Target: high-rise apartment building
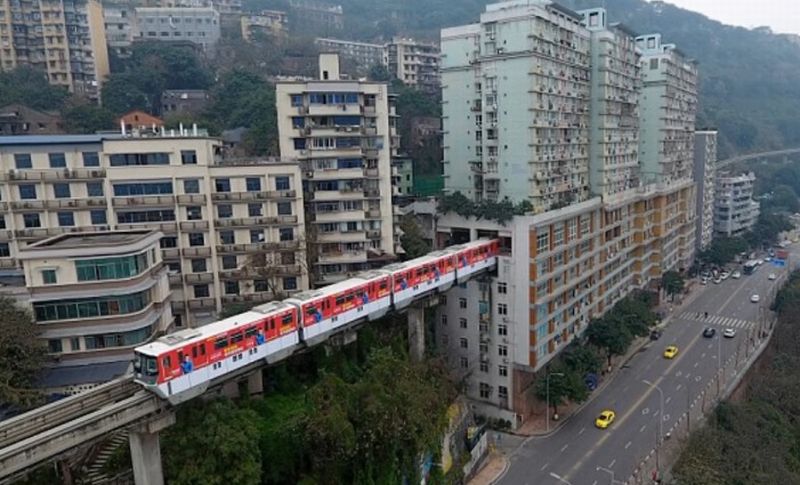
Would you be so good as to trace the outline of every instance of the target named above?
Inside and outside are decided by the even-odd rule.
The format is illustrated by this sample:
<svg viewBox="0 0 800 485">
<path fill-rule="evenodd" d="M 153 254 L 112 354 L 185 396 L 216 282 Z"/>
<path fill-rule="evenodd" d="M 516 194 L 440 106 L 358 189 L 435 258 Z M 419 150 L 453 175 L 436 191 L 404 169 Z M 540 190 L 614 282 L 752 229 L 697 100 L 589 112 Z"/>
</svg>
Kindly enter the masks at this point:
<svg viewBox="0 0 800 485">
<path fill-rule="evenodd" d="M 639 186 L 640 181 L 639 164 L 639 116 L 638 109 L 641 90 L 640 65 L 640 54 L 635 43 L 635 34 L 621 24 L 609 25 L 605 9 L 594 9 L 581 12 L 586 26 L 591 33 L 591 48 L 590 147 L 590 186 L 593 194 L 608 197 L 618 196 L 631 188 Z"/>
<path fill-rule="evenodd" d="M 696 184 L 696 212 L 697 216 L 696 231 L 696 244 L 698 252 L 707 249 L 713 240 L 714 222 L 714 207 L 716 176 L 717 148 L 717 130 L 712 130 L 695 131 L 694 152 L 694 180 Z"/>
<path fill-rule="evenodd" d="M 136 7 L 136 29 L 134 37 L 141 40 L 181 42 L 187 42 L 199 45 L 206 53 L 212 53 L 221 36 L 220 13 L 213 7 Z"/>
<path fill-rule="evenodd" d="M 507 197 L 515 201 L 529 200 L 537 213 L 587 200 L 589 195 L 590 32 L 584 27 L 582 16 L 557 4 L 542 0 L 524 0 L 488 5 L 477 24 L 444 29 L 441 34 L 444 136 L 444 166 L 445 188 L 448 192 L 460 191 L 474 200 L 496 200 Z"/>
<path fill-rule="evenodd" d="M 668 183 L 672 181 L 691 179 L 693 166 L 695 118 L 697 107 L 697 65 L 672 44 L 663 44 L 660 33 L 636 37 L 636 42 L 642 53 L 642 79 L 643 85 L 640 107 L 641 126 L 639 159 L 642 167 L 642 175 L 646 181 L 658 181 Z"/>
<path fill-rule="evenodd" d="M 19 66 L 30 66 L 44 71 L 51 85 L 65 86 L 72 92 L 94 99 L 98 97 L 101 85 L 109 73 L 109 66 L 102 6 L 95 0 L 36 1 L 22 0 L 1 0 L 0 5 L 0 69 L 9 70 Z"/>
<path fill-rule="evenodd" d="M 123 57 L 127 57 L 131 55 L 131 49 L 135 32 L 135 10 L 133 2 L 119 1 L 114 1 L 104 2 L 103 9 L 104 21 L 108 48 L 114 52 L 117 56 Z"/>
<path fill-rule="evenodd" d="M 397 79 L 410 86 L 414 86 L 427 91 L 437 91 L 440 87 L 440 77 L 439 72 L 441 56 L 439 46 L 433 43 L 423 42 L 408 38 L 395 37 L 385 45 L 386 64 L 391 74 Z"/>
<path fill-rule="evenodd" d="M 320 58 L 320 80 L 277 83 L 276 90 L 280 152 L 283 157 L 299 160 L 303 173 L 307 222 L 306 236 L 309 240 L 315 283 L 319 285 L 336 282 L 358 271 L 385 264 L 395 253 L 394 215 L 392 202 L 391 159 L 397 148 L 394 108 L 386 84 L 342 79 L 339 74 L 338 54 L 322 54 Z"/>
<path fill-rule="evenodd" d="M 159 242 L 163 234 L 148 229 L 110 232 L 63 233 L 31 244 L 19 252 L 18 257 L 22 265 L 29 297 L 29 305 L 40 331 L 40 338 L 46 341 L 49 351 L 61 367 L 104 362 L 131 361 L 133 347 L 167 331 L 173 323 L 168 270 L 163 262 Z"/>
<path fill-rule="evenodd" d="M 0 203 L 2 207 L 0 239 L 0 268 L 15 268 L 20 251 L 36 241 L 62 233 L 149 229 L 160 230 L 164 235 L 159 242 L 172 291 L 172 309 L 177 326 L 198 324 L 212 318 L 227 304 L 264 301 L 308 288 L 300 172 L 297 163 L 268 159 L 228 160 L 221 157 L 221 141 L 186 130 L 157 136 L 85 135 L 24 136 L 0 137 Z"/>
<path fill-rule="evenodd" d="M 751 230 L 757 221 L 760 213 L 760 204 L 753 200 L 753 190 L 756 177 L 753 172 L 736 175 L 721 172 L 717 174 L 714 197 L 714 235 L 722 237 L 738 237 Z"/>
<path fill-rule="evenodd" d="M 376 65 L 385 65 L 385 49 L 384 45 L 329 38 L 316 38 L 315 43 L 321 52 L 334 52 L 339 54 L 342 58 L 346 58 L 355 62 L 361 70 L 366 70 Z"/>
</svg>

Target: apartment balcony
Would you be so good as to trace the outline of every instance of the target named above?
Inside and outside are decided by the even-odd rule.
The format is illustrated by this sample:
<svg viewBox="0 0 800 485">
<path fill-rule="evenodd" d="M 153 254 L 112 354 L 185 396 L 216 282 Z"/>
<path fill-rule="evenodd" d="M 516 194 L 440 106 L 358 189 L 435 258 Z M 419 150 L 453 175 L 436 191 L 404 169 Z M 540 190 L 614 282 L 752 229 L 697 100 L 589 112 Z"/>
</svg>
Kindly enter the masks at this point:
<svg viewBox="0 0 800 485">
<path fill-rule="evenodd" d="M 209 228 L 209 222 L 205 220 L 200 220 L 198 221 L 185 221 L 178 223 L 181 231 L 206 230 Z"/>
<path fill-rule="evenodd" d="M 354 242 L 363 242 L 367 241 L 365 232 L 361 231 L 356 231 L 344 232 L 336 231 L 334 232 L 319 233 L 316 237 L 317 243 Z"/>
<path fill-rule="evenodd" d="M 331 116 L 340 115 L 344 116 L 353 115 L 362 115 L 362 110 L 359 104 L 349 103 L 351 104 L 312 104 L 307 107 L 307 114 L 313 116 Z"/>
<path fill-rule="evenodd" d="M 317 212 L 315 215 L 315 222 L 320 223 L 337 222 L 354 221 L 361 220 L 364 216 L 364 212 L 360 210 L 356 210 L 354 211 L 344 211 L 322 212 Z"/>
<path fill-rule="evenodd" d="M 188 301 L 188 305 L 190 310 L 212 310 L 216 309 L 216 303 L 214 298 L 196 298 Z"/>
<path fill-rule="evenodd" d="M 183 283 L 182 277 L 180 273 L 172 273 L 174 274 L 169 274 L 169 282 L 170 286 L 181 286 Z"/>
<path fill-rule="evenodd" d="M 57 169 L 47 169 L 41 170 L 25 169 L 21 170 L 13 169 L 4 173 L 0 173 L 0 180 L 15 182 L 38 181 L 77 180 L 103 179 L 106 175 L 106 170 L 101 168 L 87 169 L 76 169 L 61 168 Z"/>
<path fill-rule="evenodd" d="M 380 219 L 381 217 L 381 210 L 379 209 L 370 209 L 364 212 L 364 217 L 367 219 Z"/>
<path fill-rule="evenodd" d="M 183 195 L 178 195 L 177 200 L 178 204 L 183 205 L 204 205 L 206 202 L 206 196 L 203 194 L 185 194 Z"/>
<path fill-rule="evenodd" d="M 215 225 L 218 227 L 243 227 L 264 226 L 293 224 L 297 224 L 298 218 L 296 215 L 282 215 L 284 216 L 264 217 L 232 218 L 220 219 L 215 219 Z"/>
<path fill-rule="evenodd" d="M 46 204 L 44 200 L 26 200 L 22 201 L 14 201 L 10 202 L 11 208 L 13 210 L 21 210 L 40 209 L 44 209 Z"/>
<path fill-rule="evenodd" d="M 376 148 L 363 148 L 362 151 L 363 156 L 368 159 L 377 159 L 379 156 L 379 150 Z"/>
<path fill-rule="evenodd" d="M 364 169 L 360 168 L 345 168 L 343 169 L 318 169 L 307 172 L 306 177 L 307 179 L 320 180 L 334 180 L 357 179 L 364 177 Z"/>
<path fill-rule="evenodd" d="M 216 202 L 223 201 L 248 201 L 259 200 L 282 199 L 295 199 L 297 196 L 295 190 L 287 190 L 283 191 L 266 191 L 244 192 L 218 192 L 211 194 L 212 200 Z"/>
<path fill-rule="evenodd" d="M 273 251 L 284 248 L 280 243 L 271 242 L 261 242 L 259 243 L 233 244 L 221 244 L 216 246 L 217 253 L 234 254 L 247 254 L 268 251 Z M 286 249 L 297 249 L 295 248 L 285 248 Z M 295 242 L 291 242 L 289 243 L 296 244 Z"/>
<path fill-rule="evenodd" d="M 312 200 L 317 201 L 328 201 L 351 200 L 360 200 L 364 198 L 364 192 L 362 188 L 358 187 L 339 190 L 316 190 L 312 195 Z"/>
<path fill-rule="evenodd" d="M 13 239 L 15 233 L 11 230 L 0 230 L 0 241 L 7 241 Z"/>
<path fill-rule="evenodd" d="M 370 239 L 377 239 L 381 238 L 381 230 L 379 229 L 375 229 L 373 230 L 367 230 L 366 233 L 366 237 Z"/>
<path fill-rule="evenodd" d="M 12 269 L 17 268 L 17 262 L 19 262 L 15 259 L 0 259 L 0 269 Z"/>
<path fill-rule="evenodd" d="M 182 248 L 181 252 L 184 257 L 206 257 L 211 256 L 212 252 L 211 248 L 206 246 L 199 246 L 195 247 Z"/>
<path fill-rule="evenodd" d="M 341 251 L 343 252 L 327 253 L 323 253 L 318 256 L 318 264 L 328 264 L 351 263 L 358 263 L 367 261 L 367 255 L 366 251 Z"/>
<path fill-rule="evenodd" d="M 214 278 L 213 273 L 209 272 L 204 272 L 200 273 L 191 273 L 182 275 L 182 280 L 188 285 L 200 284 L 205 283 L 209 283 L 213 282 Z"/>
<path fill-rule="evenodd" d="M 366 136 L 377 136 L 378 132 L 377 131 L 377 127 L 371 126 L 363 126 L 361 130 L 362 134 Z"/>
<path fill-rule="evenodd" d="M 147 223 L 129 224 L 120 224 L 116 225 L 116 230 L 139 230 L 144 228 L 153 229 L 157 229 L 165 233 L 170 234 L 178 233 L 178 224 L 175 222 L 145 222 Z"/>
<path fill-rule="evenodd" d="M 180 257 L 180 250 L 177 248 L 164 248 L 166 249 L 162 249 L 162 258 L 165 259 L 173 260 L 181 258 Z"/>
<path fill-rule="evenodd" d="M 153 195 L 155 196 L 127 197 L 116 197 L 112 199 L 112 206 L 117 207 L 146 206 L 163 206 L 174 205 L 175 201 L 175 196 L 169 195 Z"/>
</svg>

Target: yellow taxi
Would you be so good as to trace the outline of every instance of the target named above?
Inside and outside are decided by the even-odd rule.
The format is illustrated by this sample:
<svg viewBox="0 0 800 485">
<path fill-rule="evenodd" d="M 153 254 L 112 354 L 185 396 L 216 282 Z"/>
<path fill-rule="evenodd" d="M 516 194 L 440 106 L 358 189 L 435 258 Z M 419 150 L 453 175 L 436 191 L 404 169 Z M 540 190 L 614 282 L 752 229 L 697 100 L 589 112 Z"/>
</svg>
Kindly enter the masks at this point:
<svg viewBox="0 0 800 485">
<path fill-rule="evenodd" d="M 673 345 L 669 345 L 671 346 L 666 347 L 663 354 L 664 358 L 671 359 L 675 357 L 677 355 L 678 351 L 678 347 Z"/>
<path fill-rule="evenodd" d="M 604 429 L 608 428 L 615 418 L 615 412 L 607 409 L 608 410 L 603 410 L 600 414 L 596 419 L 595 423 L 596 427 L 600 429 Z"/>
</svg>

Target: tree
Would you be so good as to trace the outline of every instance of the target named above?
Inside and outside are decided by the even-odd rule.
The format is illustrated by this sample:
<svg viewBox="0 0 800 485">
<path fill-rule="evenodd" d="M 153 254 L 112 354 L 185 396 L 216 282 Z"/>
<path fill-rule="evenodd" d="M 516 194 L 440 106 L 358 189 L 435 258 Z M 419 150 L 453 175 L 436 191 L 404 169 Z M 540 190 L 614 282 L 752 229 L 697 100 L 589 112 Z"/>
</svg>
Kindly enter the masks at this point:
<svg viewBox="0 0 800 485">
<path fill-rule="evenodd" d="M 410 213 L 401 218 L 400 227 L 403 233 L 400 239 L 403 248 L 405 252 L 405 257 L 409 259 L 417 258 L 426 254 L 431 251 L 431 246 L 425 239 L 422 231 L 414 218 Z"/>
<path fill-rule="evenodd" d="M 685 284 L 684 278 L 676 271 L 669 271 L 664 273 L 662 277 L 662 285 L 665 289 L 668 295 L 670 295 L 674 300 L 674 295 L 681 293 L 683 291 Z"/>
<path fill-rule="evenodd" d="M 38 330 L 31 314 L 16 303 L 13 299 L 3 296 L 0 300 L 0 402 L 17 404 L 24 406 L 30 405 L 40 399 L 41 395 L 39 391 L 33 388 L 37 375 L 45 364 L 46 350 L 38 335 Z"/>
<path fill-rule="evenodd" d="M 624 355 L 633 340 L 633 336 L 628 329 L 626 325 L 620 324 L 620 321 L 610 318 L 603 317 L 590 322 L 586 332 L 586 337 L 591 344 L 605 351 L 609 368 L 611 365 L 611 360 L 614 355 Z"/>
<path fill-rule="evenodd" d="M 46 72 L 25 66 L 5 72 L 0 72 L 0 107 L 12 103 L 19 103 L 35 109 L 44 110 L 59 110 L 69 94 L 65 88 L 49 85 Z"/>
<path fill-rule="evenodd" d="M 259 450 L 258 416 L 253 410 L 237 408 L 230 400 L 217 400 L 212 402 L 189 405 L 179 410 L 179 418 L 176 425 L 168 429 L 163 435 L 165 474 L 170 484 L 183 485 L 210 484 L 208 485 L 249 484 L 256 485 L 261 483 L 261 454 Z"/>
<path fill-rule="evenodd" d="M 147 93 L 138 87 L 135 75 L 124 73 L 113 74 L 104 82 L 101 96 L 104 107 L 116 116 L 119 116 L 135 109 L 149 111 L 152 107 Z"/>
<path fill-rule="evenodd" d="M 66 127 L 70 133 L 80 133 L 91 134 L 102 130 L 106 130 L 114 128 L 114 119 L 112 113 L 108 110 L 102 107 L 92 104 L 87 103 L 74 106 L 67 109 L 63 112 L 63 116 L 66 122 Z"/>
<path fill-rule="evenodd" d="M 548 401 L 553 410 L 554 415 L 558 415 L 558 406 L 565 404 L 567 401 L 580 402 L 584 401 L 588 395 L 589 391 L 584 380 L 584 376 L 572 369 L 561 363 L 556 363 L 546 372 L 550 374 L 549 383 L 546 374 L 542 375 L 538 380 L 535 389 L 535 396 L 542 401 Z"/>
</svg>

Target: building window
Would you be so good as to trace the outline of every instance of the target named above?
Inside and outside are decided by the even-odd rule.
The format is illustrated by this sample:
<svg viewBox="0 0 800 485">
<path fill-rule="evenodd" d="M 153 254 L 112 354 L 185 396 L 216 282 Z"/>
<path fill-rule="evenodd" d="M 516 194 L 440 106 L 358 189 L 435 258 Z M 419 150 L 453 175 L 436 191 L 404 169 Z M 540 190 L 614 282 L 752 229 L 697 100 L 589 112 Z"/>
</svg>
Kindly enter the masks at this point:
<svg viewBox="0 0 800 485">
<path fill-rule="evenodd" d="M 294 107 L 298 107 L 303 106 L 303 95 L 296 94 L 292 94 L 294 95 L 291 95 L 291 106 Z"/>
<path fill-rule="evenodd" d="M 10 250 L 9 243 L 5 242 L 1 242 L 3 243 L 0 243 L 0 257 L 10 257 Z"/>
<path fill-rule="evenodd" d="M 226 178 L 219 178 L 215 180 L 215 192 L 230 192 L 231 190 L 230 179 Z"/>
<path fill-rule="evenodd" d="M 102 225 L 107 223 L 107 215 L 105 210 L 92 210 L 90 213 L 91 220 L 91 224 L 96 225 Z"/>
<path fill-rule="evenodd" d="M 459 307 L 462 309 L 466 309 L 467 307 L 467 299 L 465 298 L 459 298 Z"/>
<path fill-rule="evenodd" d="M 125 183 L 113 184 L 113 191 L 115 196 L 132 196 L 151 195 L 172 194 L 173 192 L 172 181 L 159 181 L 155 182 Z"/>
<path fill-rule="evenodd" d="M 195 298 L 207 298 L 210 294 L 209 289 L 209 285 L 205 284 L 200 285 L 194 285 L 193 289 Z"/>
<path fill-rule="evenodd" d="M 47 285 L 56 284 L 57 282 L 56 270 L 52 269 L 48 269 L 46 270 L 42 270 L 42 278 L 43 284 Z"/>
<path fill-rule="evenodd" d="M 278 202 L 277 205 L 277 209 L 278 215 L 292 215 L 292 206 L 291 202 Z"/>
<path fill-rule="evenodd" d="M 258 177 L 246 177 L 246 190 L 249 192 L 256 192 L 261 191 L 261 179 Z"/>
<path fill-rule="evenodd" d="M 489 371 L 489 366 L 488 362 L 481 361 L 479 367 L 481 372 L 484 373 L 488 373 Z"/>
<path fill-rule="evenodd" d="M 222 219 L 231 218 L 233 214 L 232 206 L 229 204 L 222 204 L 217 206 L 218 218 Z"/>
<path fill-rule="evenodd" d="M 537 234 L 537 252 L 544 252 L 549 250 L 549 233 L 546 229 L 545 231 Z"/>
<path fill-rule="evenodd" d="M 259 229 L 255 229 L 257 230 L 250 230 L 250 242 L 253 243 L 261 243 L 265 241 L 263 230 Z"/>
<path fill-rule="evenodd" d="M 80 343 L 80 338 L 78 337 L 72 337 L 70 340 L 70 346 L 72 351 L 79 351 L 81 350 Z"/>
<path fill-rule="evenodd" d="M 448 320 L 447 316 L 446 314 L 442 314 L 441 317 L 441 322 L 442 326 L 447 326 Z"/>
<path fill-rule="evenodd" d="M 469 365 L 468 359 L 465 357 L 461 357 L 460 360 L 460 367 L 463 369 L 467 369 Z"/>
<path fill-rule="evenodd" d="M 39 213 L 27 213 L 23 215 L 23 220 L 25 228 L 37 228 L 41 227 L 40 216 L 39 218 Z"/>
<path fill-rule="evenodd" d="M 181 150 L 181 161 L 183 165 L 196 165 L 197 161 L 196 150 Z"/>
<path fill-rule="evenodd" d="M 235 244 L 235 235 L 234 231 L 220 231 L 219 234 L 220 240 L 220 244 Z"/>
<path fill-rule="evenodd" d="M 26 153 L 27 154 L 14 154 L 15 165 L 16 169 L 32 169 L 32 162 L 31 155 Z"/>
<path fill-rule="evenodd" d="M 498 386 L 498 397 L 501 399 L 507 399 L 508 397 L 508 391 L 506 386 Z"/>
<path fill-rule="evenodd" d="M 55 198 L 70 198 L 71 196 L 70 191 L 70 187 L 68 183 L 57 183 L 53 185 L 54 194 Z"/>
<path fill-rule="evenodd" d="M 467 319 L 465 318 L 459 318 L 459 322 L 460 328 L 465 329 L 466 329 L 468 325 L 467 323 Z"/>
<path fill-rule="evenodd" d="M 161 210 L 138 211 L 120 212 L 117 213 L 117 219 L 119 224 L 147 223 L 150 222 L 166 222 L 175 221 L 175 214 L 173 209 L 163 209 Z"/>
<path fill-rule="evenodd" d="M 52 340 L 48 340 L 48 351 L 51 353 L 61 353 L 62 351 L 62 343 L 60 339 L 50 339 Z"/>
<path fill-rule="evenodd" d="M 289 277 L 284 277 L 283 280 L 283 289 L 288 291 L 289 290 L 297 290 L 297 278 L 293 276 Z"/>
<path fill-rule="evenodd" d="M 25 200 L 33 200 L 37 199 L 37 193 L 35 184 L 20 184 L 19 189 L 20 199 Z"/>
<path fill-rule="evenodd" d="M 193 273 L 203 273 L 207 271 L 206 259 L 191 259 L 191 268 Z"/>
<path fill-rule="evenodd" d="M 190 233 L 189 236 L 189 245 L 193 247 L 199 246 L 203 246 L 204 244 L 204 234 L 202 233 Z"/>
<path fill-rule="evenodd" d="M 498 328 L 498 335 L 502 336 L 506 336 L 507 334 L 507 326 L 505 325 L 499 325 Z"/>
<path fill-rule="evenodd" d="M 196 220 L 202 220 L 202 210 L 201 206 L 187 206 L 186 209 L 187 215 L 187 219 L 191 221 Z"/>
<path fill-rule="evenodd" d="M 147 291 L 132 294 L 65 300 L 60 300 L 49 302 L 40 302 L 34 303 L 34 312 L 37 321 L 48 321 L 67 320 L 97 317 L 101 316 L 122 315 L 139 312 L 148 306 L 150 302 L 149 296 Z"/>
<path fill-rule="evenodd" d="M 87 189 L 87 193 L 89 197 L 101 197 L 104 195 L 103 186 L 102 182 L 91 182 L 86 184 Z"/>
<path fill-rule="evenodd" d="M 226 255 L 222 257 L 222 268 L 227 270 L 228 269 L 235 269 L 238 267 L 237 258 L 235 255 Z"/>
<path fill-rule="evenodd" d="M 297 150 L 305 150 L 306 148 L 306 139 L 304 138 L 295 138 L 293 139 L 294 149 Z"/>
<path fill-rule="evenodd" d="M 589 217 L 581 217 L 580 224 L 580 231 L 582 237 L 590 232 L 590 221 Z"/>
<path fill-rule="evenodd" d="M 261 217 L 263 214 L 263 206 L 262 204 L 254 203 L 250 203 L 252 204 L 248 204 L 248 216 L 251 217 Z"/>
<path fill-rule="evenodd" d="M 6 223 L 5 216 L 1 214 L 0 215 L 0 229 L 6 229 Z"/>
<path fill-rule="evenodd" d="M 74 216 L 72 212 L 58 212 L 57 215 L 59 226 L 63 227 L 67 227 L 74 226 Z"/>
<path fill-rule="evenodd" d="M 508 355 L 508 349 L 506 345 L 502 345 L 498 346 L 498 354 L 499 356 L 504 357 Z"/>
<path fill-rule="evenodd" d="M 296 117 L 292 117 L 292 124 L 293 128 L 303 128 L 305 125 L 305 118 L 300 116 Z"/>
<path fill-rule="evenodd" d="M 66 168 L 66 161 L 64 153 L 48 153 L 50 168 Z"/>
<path fill-rule="evenodd" d="M 502 377 L 506 377 L 508 374 L 508 367 L 504 365 L 499 365 L 498 368 L 498 374 Z"/>
<path fill-rule="evenodd" d="M 254 280 L 253 285 L 254 283 L 254 291 L 257 292 L 266 292 L 270 290 L 269 285 L 267 280 Z"/>
<path fill-rule="evenodd" d="M 82 158 L 84 167 L 99 167 L 100 163 L 99 162 L 99 157 L 97 152 L 82 152 Z"/>
<path fill-rule="evenodd" d="M 183 181 L 184 187 L 184 192 L 187 194 L 195 194 L 199 193 L 199 180 L 195 179 L 188 179 Z"/>
<path fill-rule="evenodd" d="M 171 236 L 163 236 L 159 242 L 160 248 L 164 249 L 167 248 L 177 248 L 177 237 Z"/>
<path fill-rule="evenodd" d="M 564 240 L 564 230 L 563 225 L 559 224 L 553 231 L 553 247 L 563 244 Z"/>
<path fill-rule="evenodd" d="M 574 218 L 568 222 L 568 240 L 571 241 L 575 240 L 577 237 L 577 220 L 578 219 Z"/>
<path fill-rule="evenodd" d="M 491 388 L 488 383 L 480 382 L 479 385 L 479 392 L 480 398 L 484 399 L 488 399 L 491 395 Z"/>
<path fill-rule="evenodd" d="M 147 257 L 145 253 L 135 255 L 110 258 L 98 258 L 81 260 L 75 261 L 75 265 L 78 281 L 93 281 L 130 278 L 144 272 L 148 267 Z"/>
<path fill-rule="evenodd" d="M 282 191 L 286 191 L 290 190 L 290 180 L 288 176 L 280 176 L 275 178 L 275 182 L 276 190 Z"/>
<path fill-rule="evenodd" d="M 505 282 L 498 282 L 497 287 L 497 292 L 500 294 L 507 294 L 507 283 Z"/>
<path fill-rule="evenodd" d="M 459 338 L 459 342 L 460 348 L 464 349 L 468 349 L 468 339 L 464 337 Z"/>
<path fill-rule="evenodd" d="M 503 303 L 499 303 L 497 307 L 498 314 L 501 315 L 507 315 L 508 313 L 508 309 L 507 304 Z"/>
<path fill-rule="evenodd" d="M 280 228 L 279 231 L 280 241 L 290 241 L 294 240 L 294 236 L 293 229 L 291 228 Z"/>
<path fill-rule="evenodd" d="M 238 295 L 239 293 L 239 282 L 237 281 L 225 281 L 224 284 L 225 294 L 232 295 Z"/>
</svg>

